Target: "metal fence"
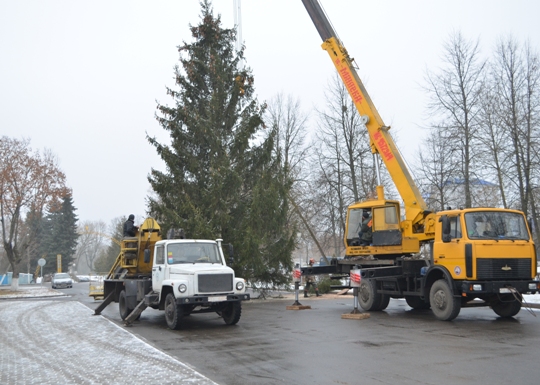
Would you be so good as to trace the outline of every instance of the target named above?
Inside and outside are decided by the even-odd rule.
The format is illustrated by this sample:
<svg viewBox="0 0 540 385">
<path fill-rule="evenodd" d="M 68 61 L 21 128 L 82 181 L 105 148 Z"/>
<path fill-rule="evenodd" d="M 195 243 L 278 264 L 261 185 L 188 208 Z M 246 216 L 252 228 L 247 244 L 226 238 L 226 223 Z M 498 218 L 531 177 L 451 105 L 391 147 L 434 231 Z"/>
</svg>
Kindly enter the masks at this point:
<svg viewBox="0 0 540 385">
<path fill-rule="evenodd" d="M 32 283 L 33 279 L 33 274 L 20 273 L 19 276 L 19 284 L 28 284 Z M 8 272 L 5 274 L 0 276 L 0 285 L 11 285 L 12 277 L 13 272 Z"/>
</svg>

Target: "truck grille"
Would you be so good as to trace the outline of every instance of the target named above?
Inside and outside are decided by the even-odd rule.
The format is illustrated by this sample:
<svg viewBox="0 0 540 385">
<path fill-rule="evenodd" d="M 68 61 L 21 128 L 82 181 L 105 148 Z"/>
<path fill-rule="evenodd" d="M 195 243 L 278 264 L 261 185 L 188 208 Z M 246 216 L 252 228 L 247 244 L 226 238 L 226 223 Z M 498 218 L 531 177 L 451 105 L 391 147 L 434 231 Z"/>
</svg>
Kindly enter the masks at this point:
<svg viewBox="0 0 540 385">
<path fill-rule="evenodd" d="M 198 274 L 198 290 L 200 293 L 223 292 L 229 292 L 233 290 L 233 278 L 232 274 Z"/>
<path fill-rule="evenodd" d="M 481 280 L 496 279 L 531 279 L 531 259 L 528 258 L 524 259 L 513 259 L 509 258 L 501 259 L 492 259 L 478 258 L 476 267 L 477 271 L 477 279 Z"/>
</svg>

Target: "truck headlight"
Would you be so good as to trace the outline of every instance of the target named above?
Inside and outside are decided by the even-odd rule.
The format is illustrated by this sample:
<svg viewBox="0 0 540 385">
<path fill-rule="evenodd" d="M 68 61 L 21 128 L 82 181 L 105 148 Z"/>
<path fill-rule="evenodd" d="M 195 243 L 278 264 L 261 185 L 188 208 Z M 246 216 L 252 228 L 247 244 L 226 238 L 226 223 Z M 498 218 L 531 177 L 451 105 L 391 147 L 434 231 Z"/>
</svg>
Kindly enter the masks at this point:
<svg viewBox="0 0 540 385">
<path fill-rule="evenodd" d="M 482 285 L 480 284 L 473 284 L 472 287 L 473 287 L 473 291 L 482 291 Z"/>
<path fill-rule="evenodd" d="M 537 290 L 537 284 L 535 283 L 529 283 L 528 287 L 530 291 L 531 290 Z"/>
<path fill-rule="evenodd" d="M 244 289 L 244 283 L 241 281 L 240 281 L 236 283 L 236 288 L 239 292 L 240 291 Z"/>
<path fill-rule="evenodd" d="M 184 284 L 180 284 L 178 287 L 178 291 L 181 293 L 185 293 L 187 289 L 187 286 Z"/>
</svg>

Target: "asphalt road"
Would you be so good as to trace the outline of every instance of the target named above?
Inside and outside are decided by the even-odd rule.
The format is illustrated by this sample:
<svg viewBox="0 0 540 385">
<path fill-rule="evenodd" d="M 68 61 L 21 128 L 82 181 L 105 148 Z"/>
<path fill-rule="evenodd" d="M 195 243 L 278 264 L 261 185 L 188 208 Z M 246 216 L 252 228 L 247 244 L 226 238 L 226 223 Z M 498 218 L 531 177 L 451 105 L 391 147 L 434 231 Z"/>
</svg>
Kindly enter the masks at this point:
<svg viewBox="0 0 540 385">
<path fill-rule="evenodd" d="M 503 384 L 507 383 L 526 384 L 538 383 L 539 374 L 537 365 L 540 348 L 540 313 L 536 310 L 532 313 L 524 309 L 513 319 L 499 319 L 490 308 L 467 308 L 452 322 L 437 321 L 430 311 L 411 310 L 403 300 L 391 300 L 389 307 L 383 312 L 372 312 L 369 320 L 343 320 L 340 315 L 352 311 L 352 296 L 340 297 L 329 295 L 320 298 L 300 299 L 303 305 L 311 305 L 312 309 L 297 311 L 285 309 L 293 300 L 257 300 L 244 303 L 242 318 L 236 326 L 227 326 L 215 313 L 186 316 L 182 330 L 175 331 L 166 328 L 163 312 L 147 309 L 133 326 L 125 329 L 152 345 L 187 364 L 212 380 L 223 385 L 262 384 L 296 384 L 300 385 L 327 384 L 351 385 L 356 384 Z M 88 284 L 80 284 L 62 291 L 74 295 L 69 299 L 80 301 L 92 309 L 100 304 L 85 296 Z M 110 304 L 102 314 L 122 326 L 117 304 Z"/>
</svg>

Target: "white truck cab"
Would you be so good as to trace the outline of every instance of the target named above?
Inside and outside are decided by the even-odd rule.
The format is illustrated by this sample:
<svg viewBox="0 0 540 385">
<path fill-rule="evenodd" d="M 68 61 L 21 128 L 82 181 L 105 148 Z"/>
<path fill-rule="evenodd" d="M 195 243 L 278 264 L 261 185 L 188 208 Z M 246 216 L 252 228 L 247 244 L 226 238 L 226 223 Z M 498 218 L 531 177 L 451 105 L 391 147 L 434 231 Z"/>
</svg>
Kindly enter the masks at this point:
<svg viewBox="0 0 540 385">
<path fill-rule="evenodd" d="M 241 313 L 241 301 L 251 299 L 247 293 L 244 279 L 235 277 L 234 270 L 226 265 L 221 246 L 222 239 L 215 240 L 173 239 L 156 242 L 154 247 L 152 271 L 152 292 L 146 296 L 148 306 L 164 310 L 168 326 L 172 329 L 178 329 L 183 315 L 201 312 L 216 312 L 221 315 L 226 323 L 230 325 L 238 323 Z"/>
</svg>

